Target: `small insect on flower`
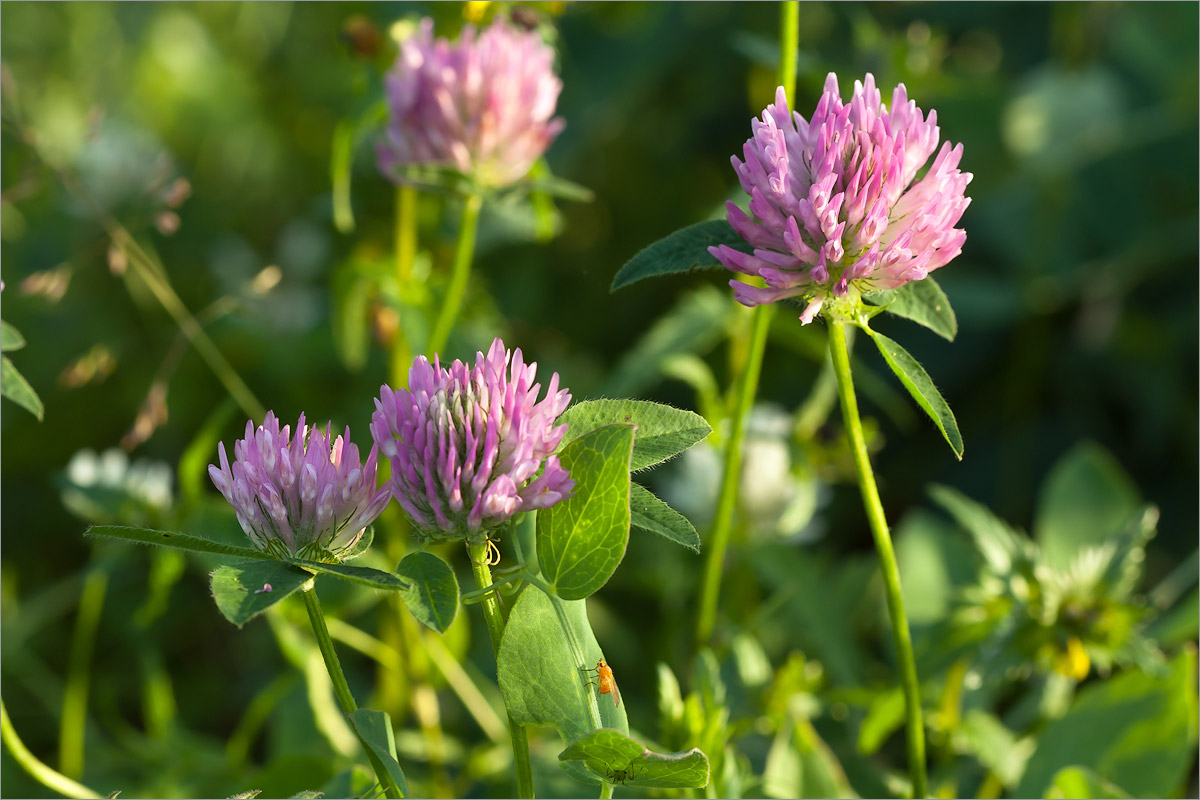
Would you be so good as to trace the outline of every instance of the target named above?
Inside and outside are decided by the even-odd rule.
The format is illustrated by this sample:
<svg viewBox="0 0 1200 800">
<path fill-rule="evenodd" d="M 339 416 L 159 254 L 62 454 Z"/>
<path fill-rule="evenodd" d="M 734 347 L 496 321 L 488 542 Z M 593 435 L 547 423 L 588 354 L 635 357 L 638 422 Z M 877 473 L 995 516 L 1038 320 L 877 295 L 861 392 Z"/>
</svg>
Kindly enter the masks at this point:
<svg viewBox="0 0 1200 800">
<path fill-rule="evenodd" d="M 600 658 L 595 669 L 584 669 L 588 673 L 595 673 L 595 680 L 589 679 L 589 685 L 596 686 L 600 695 L 610 694 L 614 703 L 614 707 L 620 707 L 620 698 L 612 669 L 607 664 L 603 658 Z"/>
</svg>

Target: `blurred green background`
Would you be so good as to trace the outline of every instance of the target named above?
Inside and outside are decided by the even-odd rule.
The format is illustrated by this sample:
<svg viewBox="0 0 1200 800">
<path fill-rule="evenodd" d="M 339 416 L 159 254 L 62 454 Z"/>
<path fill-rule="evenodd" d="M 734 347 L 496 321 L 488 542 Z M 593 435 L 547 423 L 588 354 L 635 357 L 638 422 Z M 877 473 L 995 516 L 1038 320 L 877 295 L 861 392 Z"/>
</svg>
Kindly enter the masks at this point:
<svg viewBox="0 0 1200 800">
<path fill-rule="evenodd" d="M 5 705 L 30 749 L 54 765 L 80 592 L 97 569 L 109 577 L 90 665 L 86 776 L 98 789 L 125 788 L 123 796 L 228 793 L 255 787 L 286 794 L 322 784 L 333 769 L 306 756 L 316 745 L 300 678 L 278 689 L 296 708 L 277 712 L 243 764 L 226 758 L 225 741 L 252 700 L 288 667 L 264 621 L 237 632 L 211 606 L 203 568 L 163 565 L 143 552 L 92 546 L 81 537 L 85 519 L 104 515 L 70 492 L 105 469 L 66 468 L 78 451 L 127 447 L 130 457 L 164 465 L 140 476 L 144 522 L 162 522 L 177 495 L 216 495 L 193 463 L 179 486 L 173 472 L 206 421 L 229 444 L 245 418 L 141 281 L 112 261 L 97 211 L 117 219 L 155 255 L 192 313 L 213 307 L 208 332 L 261 401 L 287 422 L 299 413 L 351 426 L 360 445 L 388 359 L 371 331 L 386 324 L 373 297 L 353 296 L 355 268 L 391 259 L 395 189 L 377 174 L 369 137 L 357 145 L 350 174 L 354 230 L 335 228 L 330 144 L 339 121 L 360 119 L 377 99 L 393 21 L 432 12 L 445 36 L 463 21 L 459 4 L 4 4 L 3 14 L 2 313 L 29 342 L 11 358 L 46 403 L 44 423 L 6 401 L 2 410 L 3 680 Z M 947 483 L 1029 530 L 1049 468 L 1081 441 L 1107 450 L 1162 517 L 1144 567 L 1151 586 L 1196 550 L 1198 413 L 1197 6 L 1159 3 L 929 4 L 803 3 L 797 105 L 807 116 L 829 71 L 838 72 L 844 93 L 868 70 L 887 91 L 900 80 L 923 109 L 936 108 L 943 137 L 964 144 L 963 169 L 974 172 L 964 254 L 936 276 L 957 310 L 961 333 L 953 345 L 898 319 L 878 323 L 922 361 L 957 414 L 967 448 L 957 464 L 931 425 L 896 396 L 881 360 L 862 355 L 884 388 L 863 388 L 889 518 L 928 505 L 926 485 Z M 570 4 L 556 17 L 566 129 L 547 154 L 553 173 L 593 189 L 596 199 L 536 215 L 524 206 L 486 210 L 468 307 L 448 354 L 463 358 L 497 334 L 561 377 L 577 399 L 624 393 L 695 408 L 693 389 L 628 355 L 663 312 L 690 296 L 700 311 L 727 279 L 714 271 L 608 292 L 613 273 L 637 250 L 683 225 L 714 216 L 737 184 L 729 164 L 774 88 L 778 7 L 772 3 Z M 656 660 L 681 670 L 699 558 L 635 536 L 624 566 L 591 608 L 599 639 L 620 656 L 633 725 L 652 730 Z M 811 563 L 869 563 L 871 543 L 854 487 L 833 458 L 811 474 L 812 507 L 788 545 Z M 776 319 L 759 398 L 791 410 L 807 395 L 820 370 L 824 334 L 785 309 Z M 456 219 L 434 198 L 422 205 L 421 244 L 445 270 Z M 747 566 L 727 582 L 723 613 L 740 625 L 760 608 L 764 596 Z M 778 665 L 804 621 L 786 609 L 765 621 L 767 656 Z M 716 322 L 688 340 L 724 384 L 727 357 Z M 681 462 L 650 481 L 687 512 L 686 468 Z M 3 795 L 45 794 L 5 757 Z M 370 664 L 346 656 L 357 691 L 370 690 Z M 483 675 L 494 667 L 479 628 L 470 657 Z M 93 204 L 67 188 L 47 162 L 69 169 Z M 461 711 L 444 708 L 447 730 L 474 730 Z M 503 788 L 505 776 L 484 765 L 465 772 Z M 745 564 L 764 534 L 742 525 Z M 814 437 L 834 450 L 837 414 Z M 148 595 L 170 605 L 145 610 Z"/>
</svg>

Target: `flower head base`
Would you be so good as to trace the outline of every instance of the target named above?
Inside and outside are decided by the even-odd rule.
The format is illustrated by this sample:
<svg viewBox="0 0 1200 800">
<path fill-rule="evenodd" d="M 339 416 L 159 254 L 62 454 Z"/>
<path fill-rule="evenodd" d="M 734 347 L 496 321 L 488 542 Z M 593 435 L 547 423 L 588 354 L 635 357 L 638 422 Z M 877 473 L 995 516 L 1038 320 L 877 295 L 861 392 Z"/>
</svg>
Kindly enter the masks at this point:
<svg viewBox="0 0 1200 800">
<path fill-rule="evenodd" d="M 415 32 L 401 43 L 396 64 L 386 77 L 390 122 L 377 150 L 380 171 L 394 180 L 401 180 L 396 168 L 407 165 L 447 166 L 472 177 L 483 188 L 499 188 L 523 178 L 564 126 L 562 118 L 552 119 L 562 84 L 553 71 L 554 51 L 534 32 L 518 32 L 499 19 L 477 36 L 473 25 L 465 26 L 457 43 L 433 36 L 433 21 L 425 18 Z"/>
<path fill-rule="evenodd" d="M 328 425 L 326 431 L 306 426 L 303 413 L 299 416 L 294 439 L 288 425 L 281 428 L 273 412 L 268 412 L 261 426 L 256 429 L 247 421 L 245 438 L 234 444 L 235 462 L 230 466 L 223 443 L 219 445 L 220 467 L 209 465 L 209 474 L 216 487 L 233 506 L 241 526 L 256 547 L 280 557 L 294 556 L 321 561 L 337 561 L 357 544 L 367 526 L 377 518 L 391 498 L 387 488 L 375 489 L 377 450 L 372 448 L 365 465 L 361 465 L 357 446 L 350 442 L 348 427 L 343 435 L 333 439 Z"/>
<path fill-rule="evenodd" d="M 473 368 L 457 360 L 447 369 L 418 356 L 409 373 L 409 390 L 382 387 L 371 425 L 372 438 L 391 462 L 393 477 L 389 488 L 422 534 L 438 541 L 471 537 L 497 529 L 518 512 L 549 507 L 567 496 L 575 484 L 553 454 L 566 432 L 567 425 L 553 426 L 570 401 L 569 392 L 558 389 L 558 374 L 551 377 L 544 400 L 537 402 L 541 386 L 535 383 L 536 363 L 524 364 L 520 348 L 510 353 L 497 338 L 486 356 L 477 352 Z"/>
<path fill-rule="evenodd" d="M 925 175 L 916 181 L 917 174 L 938 147 L 939 135 L 935 110 L 926 119 L 900 83 L 894 91 L 890 109 L 883 104 L 872 75 L 856 85 L 850 103 L 841 101 L 836 77 L 832 72 L 810 121 L 788 110 L 782 87 L 775 100 L 752 125 L 753 135 L 744 145 L 745 162 L 731 158 L 743 189 L 750 195 L 750 217 L 731 202 L 727 204 L 729 224 L 755 249 L 750 255 L 724 245 L 709 249 L 730 270 L 763 278 L 765 289 L 732 279 L 736 299 L 749 307 L 800 295 L 809 302 L 800 319 L 807 325 L 829 298 L 845 298 L 852 287 L 859 292 L 892 289 L 922 278 L 960 254 L 966 232 L 954 227 L 970 202 L 963 192 L 973 176 L 958 169 L 963 146 L 944 143 Z"/>
</svg>

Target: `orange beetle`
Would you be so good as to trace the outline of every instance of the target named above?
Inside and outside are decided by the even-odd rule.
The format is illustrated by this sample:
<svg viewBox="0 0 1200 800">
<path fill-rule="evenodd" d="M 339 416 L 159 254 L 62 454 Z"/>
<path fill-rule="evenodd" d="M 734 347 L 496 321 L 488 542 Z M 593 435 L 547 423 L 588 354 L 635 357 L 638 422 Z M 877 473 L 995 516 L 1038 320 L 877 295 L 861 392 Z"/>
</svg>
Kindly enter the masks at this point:
<svg viewBox="0 0 1200 800">
<path fill-rule="evenodd" d="M 587 672 L 596 674 L 596 681 L 589 680 L 589 684 L 596 686 L 600 695 L 610 694 L 613 700 L 615 707 L 619 707 L 620 703 L 619 691 L 618 691 L 611 667 L 610 668 L 602 657 L 598 662 L 596 668 L 584 670 Z"/>
</svg>

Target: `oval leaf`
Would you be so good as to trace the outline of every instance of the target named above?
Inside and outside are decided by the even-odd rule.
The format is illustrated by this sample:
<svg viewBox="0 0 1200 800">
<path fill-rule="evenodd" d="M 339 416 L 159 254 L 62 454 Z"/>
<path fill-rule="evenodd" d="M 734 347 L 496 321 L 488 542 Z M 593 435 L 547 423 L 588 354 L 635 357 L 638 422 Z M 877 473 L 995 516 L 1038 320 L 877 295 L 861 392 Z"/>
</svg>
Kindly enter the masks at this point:
<svg viewBox="0 0 1200 800">
<path fill-rule="evenodd" d="M 917 403 L 936 424 L 960 461 L 963 453 L 963 442 L 953 413 L 922 366 L 899 344 L 880 333 L 867 329 L 885 360 Z"/>
<path fill-rule="evenodd" d="M 630 469 L 636 471 L 656 465 L 686 450 L 709 435 L 713 429 L 704 418 L 693 412 L 647 401 L 623 399 L 601 399 L 580 402 L 570 408 L 559 417 L 559 422 L 568 424 L 569 429 L 564 441 L 568 443 L 603 426 L 617 424 L 636 425 Z"/>
<path fill-rule="evenodd" d="M 626 734 L 617 730 L 603 728 L 591 732 L 573 742 L 558 756 L 561 761 L 583 760 L 588 769 L 603 780 L 613 783 L 651 788 L 702 788 L 709 783 L 709 764 L 707 756 L 697 748 L 685 752 L 666 754 L 652 752 Z"/>
<path fill-rule="evenodd" d="M 957 322 L 955 314 L 944 292 L 931 276 L 924 279 L 911 281 L 894 290 L 888 290 L 864 295 L 864 299 L 888 313 L 908 319 L 928 328 L 949 341 L 953 341 L 957 333 Z"/>
<path fill-rule="evenodd" d="M 385 774 L 395 790 L 387 795 L 395 794 L 400 797 L 409 797 L 409 790 L 405 774 L 397 761 L 394 733 L 390 718 L 385 712 L 371 709 L 357 709 L 346 716 L 364 748 L 377 774 L 382 779 Z"/>
<path fill-rule="evenodd" d="M 43 418 L 44 408 L 41 400 L 32 387 L 6 356 L 0 358 L 0 394 L 24 408 L 35 416 L 40 422 Z"/>
<path fill-rule="evenodd" d="M 128 542 L 162 546 L 202 553 L 221 555 L 244 559 L 274 561 L 273 557 L 261 551 L 255 549 L 230 545 L 182 533 L 134 527 L 103 525 L 92 525 L 85 532 L 84 536 L 116 539 Z"/>
<path fill-rule="evenodd" d="M 604 656 L 588 623 L 585 601 L 553 600 L 537 589 L 527 588 L 519 597 L 509 617 L 497 657 L 498 681 L 510 717 L 518 724 L 547 725 L 554 727 L 566 743 L 578 738 L 592 730 L 587 693 L 595 690 L 574 660 L 572 649 L 553 604 L 560 603 L 587 665 L 592 666 Z M 615 706 L 606 695 L 598 697 L 602 726 L 623 731 L 629 730 L 624 704 Z"/>
<path fill-rule="evenodd" d="M 289 562 L 311 572 L 329 574 L 351 582 L 377 589 L 388 591 L 395 591 L 408 589 L 410 585 L 391 574 L 376 569 L 337 563 L 324 563 L 292 558 Z"/>
<path fill-rule="evenodd" d="M 630 505 L 632 526 L 644 530 L 660 535 L 695 552 L 700 552 L 701 544 L 700 539 L 695 528 L 688 519 L 639 484 L 633 483 L 631 487 Z"/>
<path fill-rule="evenodd" d="M 537 550 L 540 567 L 558 595 L 566 600 L 579 600 L 592 594 L 606 583 L 623 557 L 628 540 L 630 521 L 630 492 L 629 469 L 635 429 L 630 425 L 610 425 L 593 431 L 567 445 L 560 454 L 561 463 L 569 472 L 575 484 L 571 497 L 537 514 Z"/>
<path fill-rule="evenodd" d="M 26 343 L 23 337 L 16 328 L 4 321 L 0 321 L 0 352 L 7 352 L 19 349 L 25 346 Z"/>
<path fill-rule="evenodd" d="M 211 575 L 211 592 L 218 608 L 227 619 L 239 627 L 292 593 L 313 577 L 309 572 L 281 561 L 267 560 L 220 566 Z"/>
<path fill-rule="evenodd" d="M 415 552 L 406 556 L 397 567 L 397 574 L 408 580 L 409 586 L 401 591 L 401 596 L 409 610 L 422 624 L 440 633 L 444 633 L 454 620 L 458 608 L 459 586 L 453 570 L 444 560 L 429 552 Z"/>
<path fill-rule="evenodd" d="M 748 254 L 753 250 L 725 219 L 719 219 L 702 222 L 680 229 L 641 250 L 622 267 L 614 278 L 610 291 L 615 291 L 644 278 L 661 275 L 689 272 L 698 269 L 714 268 L 722 266 L 708 251 L 709 247 L 724 244 Z"/>
</svg>

